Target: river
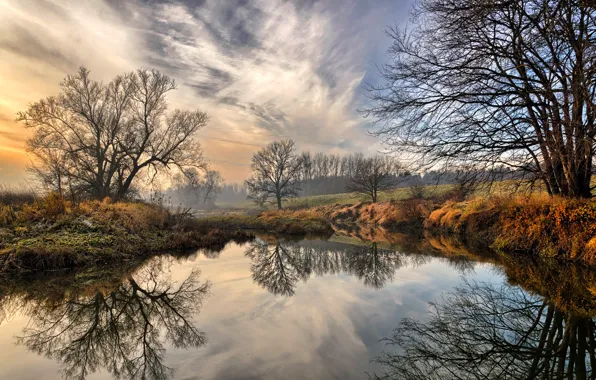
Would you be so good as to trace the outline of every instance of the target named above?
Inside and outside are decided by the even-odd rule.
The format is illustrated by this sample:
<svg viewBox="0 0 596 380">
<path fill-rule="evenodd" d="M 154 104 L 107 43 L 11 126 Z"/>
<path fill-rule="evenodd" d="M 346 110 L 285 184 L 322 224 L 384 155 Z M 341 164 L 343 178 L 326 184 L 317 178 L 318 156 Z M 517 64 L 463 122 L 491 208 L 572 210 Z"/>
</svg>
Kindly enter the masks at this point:
<svg viewBox="0 0 596 380">
<path fill-rule="evenodd" d="M 448 239 L 412 237 L 405 235 L 370 236 L 370 230 L 365 235 L 344 233 L 325 239 L 293 241 L 264 236 L 243 245 L 229 244 L 221 252 L 203 251 L 185 255 L 155 257 L 142 263 L 117 266 L 108 270 L 51 274 L 0 285 L 0 379 L 278 379 L 365 379 L 376 376 L 389 379 L 556 378 L 590 378 L 594 354 L 591 284 L 584 269 L 549 263 L 517 263 L 488 251 L 479 251 Z"/>
</svg>

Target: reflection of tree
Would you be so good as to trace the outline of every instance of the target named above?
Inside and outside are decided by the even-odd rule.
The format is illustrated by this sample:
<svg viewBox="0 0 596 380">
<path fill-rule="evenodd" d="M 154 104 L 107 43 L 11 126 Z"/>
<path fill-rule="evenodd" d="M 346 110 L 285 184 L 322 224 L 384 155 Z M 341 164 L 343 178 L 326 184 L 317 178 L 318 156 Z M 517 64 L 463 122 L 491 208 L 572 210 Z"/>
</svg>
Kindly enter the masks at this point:
<svg viewBox="0 0 596 380">
<path fill-rule="evenodd" d="M 280 294 L 290 296 L 294 294 L 296 283 L 301 279 L 307 279 L 310 274 L 308 266 L 302 261 L 300 255 L 296 255 L 296 245 L 284 244 L 279 243 L 275 244 L 269 244 L 260 240 L 252 243 L 248 248 L 246 252 L 246 256 L 251 257 L 252 263 L 253 280 L 274 294 Z"/>
<path fill-rule="evenodd" d="M 385 250 L 379 250 L 376 243 L 372 242 L 370 246 L 364 247 L 348 257 L 349 267 L 350 272 L 359 278 L 363 280 L 364 284 L 372 287 L 378 289 L 382 288 L 387 282 L 392 280 L 395 272 L 402 265 L 401 261 L 401 257 L 394 252 Z"/>
<path fill-rule="evenodd" d="M 249 245 L 245 255 L 252 260 L 252 269 L 254 281 L 273 293 L 289 296 L 294 294 L 297 283 L 301 280 L 306 281 L 313 273 L 319 276 L 327 274 L 347 273 L 352 274 L 362 280 L 364 284 L 378 289 L 384 286 L 387 282 L 392 280 L 394 272 L 404 264 L 404 257 L 399 253 L 393 251 L 378 249 L 376 242 L 366 246 L 347 246 L 340 248 L 322 248 L 302 245 L 292 242 L 277 241 L 273 244 L 262 240 L 256 240 Z"/>
<path fill-rule="evenodd" d="M 596 326 L 593 320 L 558 310 L 550 303 L 532 298 L 518 287 L 504 287 L 499 289 L 487 284 L 466 283 L 463 287 L 444 297 L 440 304 L 431 304 L 430 318 L 424 322 L 406 318 L 387 340 L 388 344 L 397 348 L 397 353 L 385 353 L 376 360 L 386 368 L 380 379 L 574 379 L 594 378 L 593 367 L 596 363 L 594 332 Z"/>
<path fill-rule="evenodd" d="M 183 282 L 176 284 L 160 275 L 161 271 L 155 266 L 150 266 L 128 277 L 114 290 L 107 294 L 98 291 L 90 296 L 79 296 L 59 302 L 27 301 L 26 312 L 32 320 L 17 341 L 33 351 L 62 362 L 64 378 L 83 378 L 104 366 L 116 379 L 166 379 L 173 373 L 163 362 L 165 352 L 164 343 L 169 342 L 177 348 L 198 347 L 206 343 L 206 336 L 191 323 L 192 315 L 199 312 L 202 300 L 209 290 L 209 283 L 199 284 L 198 271 L 193 271 Z"/>
</svg>

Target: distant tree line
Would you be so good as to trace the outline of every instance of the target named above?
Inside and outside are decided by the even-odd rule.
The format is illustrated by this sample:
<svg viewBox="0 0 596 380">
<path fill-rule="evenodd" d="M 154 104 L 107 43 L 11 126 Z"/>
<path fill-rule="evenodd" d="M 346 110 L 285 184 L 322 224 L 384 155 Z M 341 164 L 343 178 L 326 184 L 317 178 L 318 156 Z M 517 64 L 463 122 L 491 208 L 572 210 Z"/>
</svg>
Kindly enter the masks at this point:
<svg viewBox="0 0 596 380">
<path fill-rule="evenodd" d="M 165 191 L 164 196 L 171 207 L 177 207 L 201 210 L 212 209 L 216 207 L 215 202 L 222 190 L 223 182 L 223 178 L 219 172 L 214 170 L 207 170 L 203 173 L 197 170 L 183 174 L 178 174 L 174 179 L 174 183 Z"/>
<path fill-rule="evenodd" d="M 246 201 L 248 195 L 248 191 L 246 187 L 243 183 L 226 183 L 221 186 L 220 191 L 217 198 L 218 202 L 227 203 L 236 203 Z"/>
<path fill-rule="evenodd" d="M 285 200 L 295 197 L 350 192 L 362 194 L 373 202 L 377 201 L 381 192 L 400 187 L 409 187 L 412 197 L 424 197 L 424 186 L 442 184 L 456 184 L 462 199 L 472 192 L 479 181 L 487 177 L 498 175 L 502 178 L 517 178 L 518 172 L 505 167 L 490 171 L 469 167 L 465 171 L 461 168 L 451 171 L 430 171 L 422 175 L 409 172 L 399 161 L 390 155 L 378 155 L 367 157 L 360 153 L 345 155 L 303 152 L 299 153 L 291 139 L 273 142 L 253 155 L 251 167 L 253 174 L 245 183 L 245 187 L 234 194 L 242 194 L 245 190 L 248 198 L 253 200 L 258 204 L 272 203 L 281 209 Z"/>
<path fill-rule="evenodd" d="M 399 177 L 406 174 L 397 160 L 389 156 L 364 157 L 361 153 L 343 156 L 318 153 L 313 155 L 309 152 L 298 153 L 293 140 L 283 140 L 273 142 L 253 155 L 251 167 L 253 174 L 245 183 L 248 193 L 248 198 L 254 200 L 257 204 L 262 205 L 268 202 L 275 204 L 279 210 L 283 207 L 283 201 L 290 198 L 307 195 L 326 194 L 337 192 L 353 191 L 369 196 L 373 202 L 377 201 L 378 193 L 396 186 Z"/>
</svg>

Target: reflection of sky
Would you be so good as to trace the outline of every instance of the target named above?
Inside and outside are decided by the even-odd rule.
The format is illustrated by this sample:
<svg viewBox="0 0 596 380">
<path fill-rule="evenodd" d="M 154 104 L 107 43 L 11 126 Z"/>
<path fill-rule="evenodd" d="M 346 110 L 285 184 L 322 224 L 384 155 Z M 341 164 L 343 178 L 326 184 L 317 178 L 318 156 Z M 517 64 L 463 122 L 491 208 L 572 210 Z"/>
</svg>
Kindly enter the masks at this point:
<svg viewBox="0 0 596 380">
<path fill-rule="evenodd" d="M 183 280 L 196 265 L 202 270 L 201 278 L 212 282 L 211 295 L 205 300 L 201 313 L 196 319 L 198 328 L 206 333 L 209 341 L 207 345 L 198 349 L 182 350 L 168 349 L 166 364 L 176 369 L 176 379 L 195 379 L 312 378 L 365 379 L 365 371 L 372 372 L 377 368 L 368 361 L 385 347 L 378 339 L 388 336 L 403 317 L 423 317 L 430 301 L 437 300 L 440 295 L 462 282 L 462 274 L 442 260 L 434 259 L 419 267 L 404 266 L 396 272 L 393 282 L 378 290 L 365 286 L 356 278 L 346 274 L 313 276 L 305 283 L 298 283 L 294 297 L 275 296 L 253 283 L 249 259 L 244 256 L 244 248 L 234 245 L 228 248 L 216 259 L 199 258 L 174 264 L 171 269 L 174 280 Z M 14 336 L 20 333 L 27 321 L 16 315 L 10 322 L 0 326 L 0 379 L 58 379 L 58 363 L 41 357 L 14 345 Z M 489 266 L 478 264 L 473 273 L 466 273 L 466 279 L 496 282 L 502 281 Z M 110 377 L 106 373 L 93 375 L 88 379 L 102 379 Z"/>
<path fill-rule="evenodd" d="M 243 248 L 231 247 L 215 260 L 201 258 L 197 261 L 202 270 L 202 277 L 213 281 L 212 294 L 206 301 L 198 320 L 199 327 L 207 333 L 210 342 L 197 353 L 186 351 L 170 353 L 171 365 L 177 368 L 177 374 L 181 379 L 202 378 L 235 378 L 239 379 L 264 378 L 278 379 L 287 376 L 294 378 L 346 378 L 366 379 L 365 371 L 373 372 L 376 368 L 368 362 L 384 348 L 379 339 L 388 336 L 402 318 L 421 316 L 426 312 L 429 301 L 436 300 L 442 293 L 461 283 L 461 274 L 437 258 L 418 268 L 404 267 L 397 272 L 392 283 L 379 290 L 366 287 L 357 279 L 348 275 L 312 277 L 305 283 L 298 284 L 294 297 L 274 296 L 252 282 L 249 259 L 244 257 Z M 474 273 L 466 276 L 471 279 L 498 281 L 488 265 L 477 265 Z"/>
</svg>

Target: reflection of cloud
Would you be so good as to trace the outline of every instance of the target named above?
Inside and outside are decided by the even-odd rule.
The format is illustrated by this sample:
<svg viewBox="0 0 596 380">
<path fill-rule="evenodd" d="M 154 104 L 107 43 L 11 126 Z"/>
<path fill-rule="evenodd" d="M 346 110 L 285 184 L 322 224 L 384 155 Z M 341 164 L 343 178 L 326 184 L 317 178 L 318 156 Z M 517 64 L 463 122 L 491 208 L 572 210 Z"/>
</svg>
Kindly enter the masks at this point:
<svg viewBox="0 0 596 380">
<path fill-rule="evenodd" d="M 213 117 L 206 133 L 218 133 L 229 140 L 260 145 L 276 138 L 295 138 L 301 148 L 339 152 L 376 150 L 377 146 L 364 132 L 362 119 L 354 112 L 361 100 L 360 85 L 363 77 L 371 77 L 376 69 L 373 65 L 387 41 L 381 39 L 383 26 L 406 15 L 408 0 L 381 0 L 372 6 L 365 0 L 338 1 L 236 0 L 232 1 L 194 0 L 159 2 L 105 0 L 93 2 L 70 2 L 67 6 L 56 0 L 34 0 L 26 2 L 8 0 L 0 6 L 0 77 L 6 80 L 0 93 L 0 106 L 7 106 L 11 114 L 25 108 L 27 103 L 57 92 L 57 85 L 63 76 L 74 71 L 81 64 L 89 67 L 96 78 L 106 80 L 115 74 L 141 66 L 161 69 L 176 79 L 180 89 L 170 99 L 172 106 L 205 109 Z M 243 173 L 229 179 L 238 180 L 247 174 Z M 216 152 L 212 159 L 225 158 Z"/>
<path fill-rule="evenodd" d="M 331 378 L 358 379 L 367 378 L 363 371 L 370 370 L 369 360 L 381 352 L 383 344 L 379 339 L 388 335 L 402 317 L 424 315 L 427 310 L 427 302 L 438 298 L 442 292 L 460 282 L 460 272 L 435 258 L 422 267 L 404 267 L 396 272 L 393 283 L 377 290 L 368 287 L 355 277 L 346 274 L 311 276 L 307 282 L 299 282 L 293 297 L 274 296 L 253 282 L 250 259 L 244 256 L 244 248 L 233 245 L 222 253 L 217 260 L 198 259 L 203 275 L 213 283 L 211 297 L 205 302 L 199 325 L 210 336 L 210 342 L 198 355 L 181 353 L 177 359 L 187 364 L 178 367 L 178 374 L 182 379 L 200 373 L 203 378 L 245 379 L 250 378 L 283 378 L 292 373 L 292 378 Z"/>
</svg>

